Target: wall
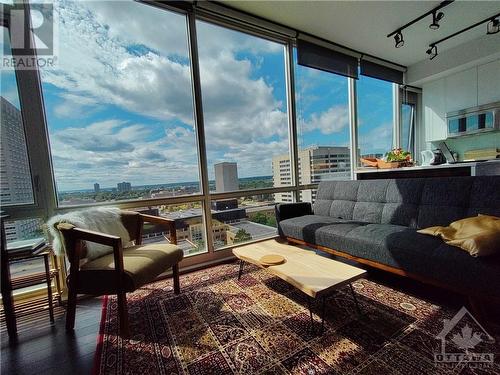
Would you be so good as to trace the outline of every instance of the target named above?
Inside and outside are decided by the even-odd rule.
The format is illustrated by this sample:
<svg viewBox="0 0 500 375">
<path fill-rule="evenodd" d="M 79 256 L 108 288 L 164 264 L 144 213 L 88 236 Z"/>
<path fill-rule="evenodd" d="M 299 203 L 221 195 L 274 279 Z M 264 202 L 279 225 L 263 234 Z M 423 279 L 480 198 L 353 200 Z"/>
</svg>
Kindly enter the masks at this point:
<svg viewBox="0 0 500 375">
<path fill-rule="evenodd" d="M 468 108 L 500 101 L 500 58 L 490 62 L 474 66 L 422 84 L 423 94 L 422 93 L 424 125 L 422 129 L 424 133 L 424 143 L 421 148 L 425 149 L 436 148 L 436 142 L 447 138 L 446 113 Z M 459 153 L 459 157 L 463 155 L 463 152 L 469 149 L 500 147 L 500 135 L 498 131 L 484 134 L 451 139 L 447 140 L 448 147 Z"/>
<path fill-rule="evenodd" d="M 463 160 L 463 155 L 465 151 L 474 149 L 495 148 L 500 148 L 500 132 L 496 131 L 498 132 L 494 132 L 470 136 L 466 136 L 458 138 L 451 138 L 445 141 L 449 149 L 459 154 L 459 160 Z M 437 143 L 432 143 L 433 147 L 437 147 Z"/>
</svg>

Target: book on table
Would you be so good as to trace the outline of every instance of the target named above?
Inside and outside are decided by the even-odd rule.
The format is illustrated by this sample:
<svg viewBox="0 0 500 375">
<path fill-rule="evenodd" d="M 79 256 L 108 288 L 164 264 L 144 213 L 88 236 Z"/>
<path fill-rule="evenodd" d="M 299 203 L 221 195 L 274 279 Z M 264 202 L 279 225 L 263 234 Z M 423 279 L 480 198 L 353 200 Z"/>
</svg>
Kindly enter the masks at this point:
<svg viewBox="0 0 500 375">
<path fill-rule="evenodd" d="M 28 255 L 32 254 L 33 255 L 37 255 L 45 249 L 46 242 L 44 238 L 35 238 L 31 239 L 7 242 L 7 250 L 9 255 L 16 256 Z"/>
</svg>

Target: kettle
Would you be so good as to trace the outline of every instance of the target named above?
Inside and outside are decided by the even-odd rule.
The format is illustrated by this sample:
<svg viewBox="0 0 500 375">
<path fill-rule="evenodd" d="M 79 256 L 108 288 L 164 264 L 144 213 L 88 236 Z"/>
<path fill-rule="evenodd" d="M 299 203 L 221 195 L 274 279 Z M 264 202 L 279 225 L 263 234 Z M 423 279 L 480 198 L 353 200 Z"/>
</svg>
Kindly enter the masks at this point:
<svg viewBox="0 0 500 375">
<path fill-rule="evenodd" d="M 423 166 L 427 166 L 431 165 L 431 162 L 434 157 L 434 155 L 432 151 L 428 150 L 423 150 L 425 151 L 421 151 L 422 160 L 422 164 Z"/>
</svg>

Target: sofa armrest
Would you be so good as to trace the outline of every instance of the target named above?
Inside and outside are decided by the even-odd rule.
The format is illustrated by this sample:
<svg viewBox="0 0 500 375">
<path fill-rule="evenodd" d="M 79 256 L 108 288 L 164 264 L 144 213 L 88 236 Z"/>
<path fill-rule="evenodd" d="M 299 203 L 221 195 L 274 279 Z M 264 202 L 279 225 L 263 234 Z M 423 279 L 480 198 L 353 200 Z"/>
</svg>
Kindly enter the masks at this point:
<svg viewBox="0 0 500 375">
<path fill-rule="evenodd" d="M 276 219 L 278 228 L 279 235 L 284 238 L 284 235 L 280 226 L 280 222 L 283 220 L 306 215 L 312 215 L 313 213 L 312 207 L 311 203 L 307 202 L 299 202 L 295 203 L 281 203 L 276 205 L 275 208 Z"/>
</svg>

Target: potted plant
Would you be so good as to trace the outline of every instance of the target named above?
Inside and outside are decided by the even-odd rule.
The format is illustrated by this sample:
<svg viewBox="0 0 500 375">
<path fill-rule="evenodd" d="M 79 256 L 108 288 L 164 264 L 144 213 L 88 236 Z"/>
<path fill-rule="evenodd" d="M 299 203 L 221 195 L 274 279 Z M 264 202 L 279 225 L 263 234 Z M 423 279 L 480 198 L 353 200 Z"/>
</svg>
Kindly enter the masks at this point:
<svg viewBox="0 0 500 375">
<path fill-rule="evenodd" d="M 390 151 L 386 153 L 384 159 L 377 159 L 377 164 L 378 168 L 396 168 L 412 166 L 413 164 L 411 153 L 407 151 L 404 151 L 400 148 L 395 148 Z"/>
</svg>

